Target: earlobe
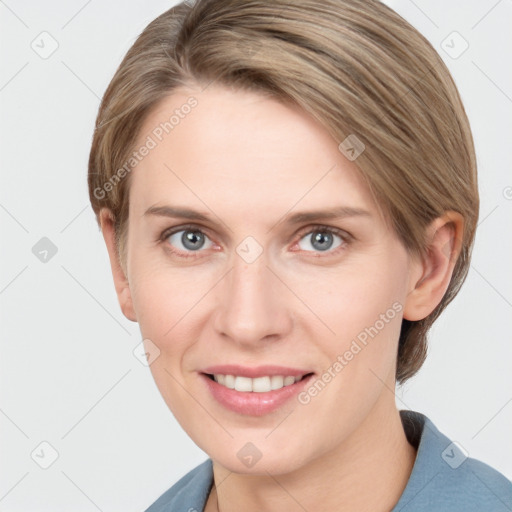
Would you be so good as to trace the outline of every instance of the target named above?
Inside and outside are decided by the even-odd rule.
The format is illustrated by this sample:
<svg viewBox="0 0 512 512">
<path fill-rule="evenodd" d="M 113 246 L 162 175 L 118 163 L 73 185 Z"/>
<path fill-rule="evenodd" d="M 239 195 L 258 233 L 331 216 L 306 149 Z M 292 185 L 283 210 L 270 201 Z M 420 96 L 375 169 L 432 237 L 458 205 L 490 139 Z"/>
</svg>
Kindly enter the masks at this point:
<svg viewBox="0 0 512 512">
<path fill-rule="evenodd" d="M 464 219 L 458 212 L 448 211 L 442 216 L 435 219 L 427 229 L 426 237 L 428 245 L 425 249 L 425 254 L 423 258 L 414 260 L 411 264 L 409 290 L 404 309 L 404 318 L 413 321 L 421 320 L 429 315 L 441 301 L 449 286 L 455 265 L 461 250 L 464 224 Z"/>
<path fill-rule="evenodd" d="M 120 263 L 115 240 L 115 233 L 113 216 L 110 210 L 103 208 L 99 214 L 101 228 L 109 256 L 114 283 L 116 292 L 121 309 L 125 317 L 132 321 L 137 321 L 133 305 L 129 283 L 124 271 Z"/>
</svg>

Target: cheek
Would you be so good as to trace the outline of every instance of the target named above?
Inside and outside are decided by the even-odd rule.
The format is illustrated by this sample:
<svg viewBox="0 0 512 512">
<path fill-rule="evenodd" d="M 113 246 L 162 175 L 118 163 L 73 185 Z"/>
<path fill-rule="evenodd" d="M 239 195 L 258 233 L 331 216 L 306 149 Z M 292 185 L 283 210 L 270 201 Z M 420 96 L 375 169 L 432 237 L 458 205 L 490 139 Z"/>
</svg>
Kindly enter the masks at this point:
<svg viewBox="0 0 512 512">
<path fill-rule="evenodd" d="M 371 334 L 375 337 L 376 331 L 392 338 L 398 335 L 401 322 L 400 318 L 406 289 L 404 272 L 399 264 L 384 260 L 376 261 L 368 259 L 351 265 L 341 266 L 328 272 L 324 269 L 316 269 L 287 276 L 287 282 L 296 295 L 301 298 L 308 307 L 308 311 L 300 307 L 297 311 L 305 311 L 302 315 L 303 323 L 311 332 L 311 339 L 332 340 L 332 348 L 342 349 L 346 343 L 359 336 L 362 341 Z"/>
<path fill-rule="evenodd" d="M 325 369 L 331 373 L 325 377 L 329 382 L 324 404 L 335 402 L 349 415 L 358 413 L 365 402 L 368 406 L 376 400 L 384 383 L 394 388 L 394 373 L 399 335 L 401 327 L 403 304 L 406 293 L 405 264 L 398 253 L 387 258 L 367 260 L 357 265 L 341 268 L 327 276 L 320 273 L 305 286 L 301 286 L 303 300 L 321 321 L 305 321 L 308 339 L 315 341 L 316 349 L 324 355 Z M 322 408 L 320 399 L 316 405 Z"/>
<path fill-rule="evenodd" d="M 182 292 L 184 286 L 190 286 L 186 279 L 174 279 L 170 273 L 143 270 L 138 274 L 133 273 L 132 298 L 142 336 L 159 355 L 150 363 L 150 370 L 156 385 L 167 405 L 181 425 L 186 425 L 194 417 L 195 405 L 190 396 L 185 390 L 186 384 L 182 370 L 183 362 L 198 336 L 190 330 L 190 320 L 194 318 L 193 306 L 201 295 L 199 290 L 187 294 Z"/>
<path fill-rule="evenodd" d="M 213 288 L 218 277 L 211 271 L 202 270 L 198 267 L 180 268 L 171 268 L 160 263 L 152 265 L 149 258 L 141 258 L 140 266 L 133 265 L 130 278 L 132 299 L 142 337 L 151 340 L 160 351 L 159 356 L 150 366 L 157 384 L 165 382 L 167 386 L 175 387 L 175 383 L 168 373 L 178 376 L 182 373 L 191 354 L 197 350 L 196 342 L 201 338 L 201 332 L 208 318 L 205 308 L 209 307 L 209 301 L 212 295 L 208 293 Z"/>
<path fill-rule="evenodd" d="M 322 353 L 325 362 L 322 374 L 318 376 L 315 389 L 306 389 L 303 397 L 311 417 L 330 417 L 332 424 L 323 431 L 326 449 L 339 436 L 349 435 L 350 429 L 364 418 L 378 401 L 385 386 L 394 389 L 394 378 L 398 340 L 401 327 L 404 294 L 403 273 L 394 271 L 393 266 L 383 266 L 387 271 L 374 270 L 359 274 L 351 273 L 329 281 L 322 293 L 316 293 L 309 296 L 311 308 L 315 308 L 322 320 L 335 332 L 321 336 L 309 334 L 310 340 L 318 340 L 316 349 Z M 331 414 L 335 408 L 337 415 Z"/>
<path fill-rule="evenodd" d="M 175 342 L 176 334 L 182 326 L 182 322 L 186 320 L 187 311 L 190 307 L 186 296 L 183 292 L 183 287 L 187 284 L 175 279 L 168 273 L 141 268 L 138 273 L 136 267 L 132 273 L 130 289 L 133 303 L 140 329 L 143 338 L 149 339 L 157 345 L 163 355 L 172 352 L 176 355 L 180 350 L 180 344 Z"/>
</svg>

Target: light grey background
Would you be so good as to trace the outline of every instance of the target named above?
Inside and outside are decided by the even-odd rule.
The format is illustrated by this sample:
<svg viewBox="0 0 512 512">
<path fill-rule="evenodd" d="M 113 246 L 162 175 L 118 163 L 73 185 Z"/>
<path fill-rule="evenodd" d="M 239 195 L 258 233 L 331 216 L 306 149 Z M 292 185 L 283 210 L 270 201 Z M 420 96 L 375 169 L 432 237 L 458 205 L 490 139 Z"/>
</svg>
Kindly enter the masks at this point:
<svg viewBox="0 0 512 512">
<path fill-rule="evenodd" d="M 1 228 L 0 279 L 1 336 L 0 377 L 0 511 L 142 511 L 183 474 L 206 458 L 179 427 L 164 403 L 147 368 L 132 353 L 141 340 L 138 327 L 122 316 L 113 287 L 107 253 L 89 205 L 86 184 L 86 169 L 95 116 L 102 95 L 120 61 L 143 28 L 174 2 L 25 1 L 0 1 L 1 28 L 0 105 L 1 152 L 0 223 Z M 418 376 L 397 391 L 397 406 L 425 412 L 444 433 L 461 444 L 471 457 L 480 458 L 512 479 L 512 272 L 512 184 L 510 142 L 512 123 L 512 1 L 429 1 L 391 0 L 387 2 L 431 41 L 450 68 L 466 106 L 474 134 L 480 174 L 481 216 L 471 270 L 461 293 L 432 330 L 429 358 Z M 57 247 L 56 255 L 46 254 L 36 244 L 45 236 Z M 456 30 L 470 47 L 455 59 L 444 51 L 460 52 L 462 40 L 451 33 Z M 59 46 L 53 54 L 42 59 L 41 52 L 50 51 L 53 39 Z M 59 456 L 46 470 L 39 466 L 51 463 L 54 449 Z"/>
</svg>

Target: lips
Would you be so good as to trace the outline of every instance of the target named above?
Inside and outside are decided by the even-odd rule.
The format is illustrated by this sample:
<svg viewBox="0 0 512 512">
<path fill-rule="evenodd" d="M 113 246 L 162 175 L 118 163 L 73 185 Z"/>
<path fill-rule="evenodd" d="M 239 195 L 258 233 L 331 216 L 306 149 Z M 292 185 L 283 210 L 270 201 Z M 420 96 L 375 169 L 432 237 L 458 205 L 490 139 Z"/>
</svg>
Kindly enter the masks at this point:
<svg viewBox="0 0 512 512">
<path fill-rule="evenodd" d="M 205 368 L 200 374 L 213 398 L 224 407 L 230 410 L 244 415 L 261 416 L 276 410 L 300 391 L 313 376 L 313 372 L 302 369 L 277 366 L 244 367 L 237 365 L 223 365 Z"/>
</svg>

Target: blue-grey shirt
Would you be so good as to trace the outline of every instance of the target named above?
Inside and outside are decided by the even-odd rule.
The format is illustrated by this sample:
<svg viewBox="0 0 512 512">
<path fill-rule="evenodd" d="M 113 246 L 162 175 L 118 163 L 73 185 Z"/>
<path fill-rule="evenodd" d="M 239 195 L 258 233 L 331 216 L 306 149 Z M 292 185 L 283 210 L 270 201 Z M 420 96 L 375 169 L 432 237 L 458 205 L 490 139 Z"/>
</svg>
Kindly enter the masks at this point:
<svg viewBox="0 0 512 512">
<path fill-rule="evenodd" d="M 441 512 L 445 511 L 484 512 L 512 512 L 512 483 L 503 475 L 483 462 L 467 457 L 462 449 L 438 430 L 428 417 L 415 411 L 401 410 L 400 414 L 405 433 L 410 443 L 417 448 L 417 456 L 406 487 L 392 512 Z M 145 512 L 203 512 L 213 481 L 212 460 L 208 459 L 188 473 L 182 478 L 149 507 Z"/>
</svg>

